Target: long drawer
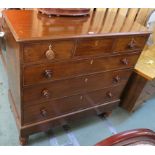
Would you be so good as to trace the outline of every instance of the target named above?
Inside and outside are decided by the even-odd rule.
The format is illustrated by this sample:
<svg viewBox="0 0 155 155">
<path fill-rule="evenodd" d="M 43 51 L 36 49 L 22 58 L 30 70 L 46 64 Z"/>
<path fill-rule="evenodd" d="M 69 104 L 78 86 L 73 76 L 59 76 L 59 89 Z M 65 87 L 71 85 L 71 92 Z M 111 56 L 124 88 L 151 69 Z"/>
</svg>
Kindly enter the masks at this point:
<svg viewBox="0 0 155 155">
<path fill-rule="evenodd" d="M 67 61 L 56 63 L 50 63 L 35 65 L 28 65 L 24 67 L 23 72 L 24 75 L 23 82 L 24 85 L 30 85 L 45 82 L 51 81 L 68 78 L 77 76 L 82 75 L 84 75 L 97 72 L 120 69 L 129 68 L 133 67 L 135 64 L 139 56 L 139 53 L 133 53 L 131 54 L 126 54 L 109 57 L 103 57 L 91 59 L 85 59 L 73 61 Z"/>
<path fill-rule="evenodd" d="M 111 87 L 96 91 L 95 91 L 88 93 L 84 93 L 79 95 L 75 95 L 73 96 L 60 99 L 56 100 L 52 100 L 47 102 L 42 102 L 42 103 L 31 106 L 25 107 L 24 110 L 24 123 L 28 123 L 35 122 L 43 120 L 50 118 L 54 118 L 55 117 L 60 116 L 77 111 L 86 109 L 92 107 L 100 105 L 105 103 L 108 102 L 119 100 L 121 94 L 123 90 L 125 85 L 123 84 L 115 87 Z"/>
<path fill-rule="evenodd" d="M 103 89 L 104 87 L 108 87 L 113 85 L 117 85 L 121 83 L 126 83 L 132 72 L 132 69 L 125 69 L 127 70 L 122 70 L 105 72 L 96 74 L 83 76 L 69 79 L 52 82 L 35 86 L 29 86 L 24 88 L 23 98 L 25 106 L 26 105 L 30 105 L 35 102 L 39 102 L 48 101 L 48 100 L 62 97 L 70 96 L 76 94 L 83 93 L 95 90 Z"/>
</svg>

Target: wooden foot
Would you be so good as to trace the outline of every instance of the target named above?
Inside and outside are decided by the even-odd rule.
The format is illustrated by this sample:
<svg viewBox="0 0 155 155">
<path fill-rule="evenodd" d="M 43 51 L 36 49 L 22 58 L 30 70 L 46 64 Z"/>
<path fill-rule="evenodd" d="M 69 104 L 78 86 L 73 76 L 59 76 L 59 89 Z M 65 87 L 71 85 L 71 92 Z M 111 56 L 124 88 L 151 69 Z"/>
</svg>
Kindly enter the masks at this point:
<svg viewBox="0 0 155 155">
<path fill-rule="evenodd" d="M 98 114 L 99 117 L 107 117 L 111 115 L 112 113 L 112 111 L 109 111 L 105 112 Z"/>
<path fill-rule="evenodd" d="M 28 137 L 20 137 L 19 140 L 20 140 L 20 144 L 23 146 L 27 145 L 28 143 Z"/>
<path fill-rule="evenodd" d="M 105 112 L 104 115 L 106 117 L 110 116 L 112 113 L 112 111 L 107 111 L 109 112 Z"/>
</svg>

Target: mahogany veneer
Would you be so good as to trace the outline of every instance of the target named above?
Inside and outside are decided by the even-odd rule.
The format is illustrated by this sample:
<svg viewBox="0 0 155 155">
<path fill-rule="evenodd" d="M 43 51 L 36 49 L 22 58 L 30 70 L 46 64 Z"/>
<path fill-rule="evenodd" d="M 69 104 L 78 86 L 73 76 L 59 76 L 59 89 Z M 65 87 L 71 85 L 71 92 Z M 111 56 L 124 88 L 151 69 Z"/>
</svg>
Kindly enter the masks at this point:
<svg viewBox="0 0 155 155">
<path fill-rule="evenodd" d="M 149 129 L 143 128 L 139 128 L 141 129 L 134 129 L 122 132 L 107 138 L 104 140 L 103 140 L 96 144 L 96 146 L 139 146 L 137 145 L 142 146 L 147 145 L 154 146 L 155 144 L 155 132 Z"/>
<path fill-rule="evenodd" d="M 95 13 L 91 12 L 89 16 L 85 17 L 55 17 L 49 18 L 45 15 L 39 14 L 35 11 L 29 10 L 8 10 L 3 12 L 3 28 L 5 32 L 5 36 L 7 53 L 7 67 L 9 83 L 9 97 L 19 131 L 20 135 L 20 141 L 22 145 L 26 144 L 30 134 L 41 131 L 45 131 L 56 125 L 62 125 L 66 120 L 68 121 L 75 120 L 81 117 L 83 118 L 95 113 L 99 114 L 111 111 L 116 108 L 121 100 L 121 96 L 124 91 L 129 78 L 132 72 L 134 66 L 147 40 L 150 33 L 143 26 L 133 23 L 134 26 L 130 28 L 117 25 L 119 19 L 124 19 L 118 13 L 117 18 L 117 24 L 114 19 L 112 26 L 115 27 L 116 32 L 112 27 L 107 29 L 105 27 L 110 20 L 110 16 L 105 16 L 106 20 L 94 28 L 91 23 L 98 19 Z M 98 12 L 99 17 L 102 12 Z"/>
</svg>

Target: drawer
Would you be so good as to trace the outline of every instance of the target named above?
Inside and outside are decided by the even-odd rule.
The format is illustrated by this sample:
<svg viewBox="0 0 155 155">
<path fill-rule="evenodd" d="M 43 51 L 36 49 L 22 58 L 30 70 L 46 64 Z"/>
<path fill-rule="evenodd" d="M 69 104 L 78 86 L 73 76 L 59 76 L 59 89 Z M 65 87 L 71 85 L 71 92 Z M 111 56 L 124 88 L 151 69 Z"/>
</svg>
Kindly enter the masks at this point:
<svg viewBox="0 0 155 155">
<path fill-rule="evenodd" d="M 44 119 L 53 118 L 67 114 L 69 114 L 77 111 L 84 110 L 88 108 L 104 104 L 107 102 L 115 101 L 119 99 L 121 94 L 124 87 L 124 85 L 120 85 L 116 87 L 112 87 L 96 91 L 89 93 L 82 94 L 64 98 L 56 100 L 52 100 L 47 102 L 43 102 L 32 106 L 24 107 L 24 123 L 29 123 L 44 120 Z"/>
<path fill-rule="evenodd" d="M 74 40 L 68 40 L 66 41 L 54 41 L 48 42 L 34 43 L 30 43 L 24 44 L 23 57 L 25 63 L 40 61 L 44 60 L 47 61 L 53 61 L 59 59 L 67 59 L 71 58 L 72 54 L 72 52 L 74 45 Z"/>
<path fill-rule="evenodd" d="M 74 57 L 75 56 L 83 56 L 98 55 L 105 55 L 110 54 L 111 51 L 112 53 L 112 48 L 114 40 L 114 38 L 90 38 L 88 39 L 79 39 L 77 45 L 75 53 Z"/>
<path fill-rule="evenodd" d="M 126 70 L 122 70 L 109 72 L 105 72 L 96 74 L 78 77 L 65 80 L 50 82 L 51 83 L 42 84 L 35 86 L 29 86 L 25 88 L 24 89 L 23 97 L 24 103 L 24 105 L 30 105 L 35 102 L 41 102 L 53 99 L 69 96 L 82 93 L 89 92 L 95 90 L 103 89 L 104 87 L 108 87 L 113 85 L 117 85 L 121 83 L 125 83 L 129 80 L 128 79 L 132 72 L 133 71 L 128 69 Z"/>
<path fill-rule="evenodd" d="M 115 44 L 113 48 L 113 52 L 119 52 L 130 51 L 141 50 L 143 49 L 146 42 L 148 38 L 148 36 L 120 36 L 122 37 L 118 37 L 116 40 Z"/>
<path fill-rule="evenodd" d="M 132 54 L 128 54 L 120 55 L 109 57 L 102 57 L 94 59 L 87 59 L 83 60 L 69 61 L 53 63 L 49 63 L 36 65 L 32 65 L 30 66 L 28 65 L 24 67 L 24 82 L 23 80 L 24 85 L 29 85 L 56 80 L 61 79 L 78 76 L 98 72 L 112 70 L 117 69 L 121 69 L 133 67 L 137 61 L 138 57 L 139 57 L 139 53 L 136 53 Z"/>
</svg>

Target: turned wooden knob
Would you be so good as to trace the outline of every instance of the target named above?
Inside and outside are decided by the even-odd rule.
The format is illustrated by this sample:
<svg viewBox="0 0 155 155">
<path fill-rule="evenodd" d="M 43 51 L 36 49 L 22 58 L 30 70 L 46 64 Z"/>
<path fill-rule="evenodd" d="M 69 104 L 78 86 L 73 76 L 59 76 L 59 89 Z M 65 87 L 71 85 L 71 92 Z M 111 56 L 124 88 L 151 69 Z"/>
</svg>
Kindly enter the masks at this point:
<svg viewBox="0 0 155 155">
<path fill-rule="evenodd" d="M 42 92 L 42 96 L 46 98 L 49 98 L 50 96 L 50 92 L 46 89 L 45 88 Z"/>
<path fill-rule="evenodd" d="M 44 76 L 48 79 L 52 78 L 52 71 L 50 70 L 45 70 L 44 72 Z"/>
<path fill-rule="evenodd" d="M 127 58 L 123 58 L 125 59 L 121 59 L 121 62 L 126 65 L 128 65 L 128 61 Z"/>
<path fill-rule="evenodd" d="M 48 116 L 47 115 L 47 110 L 45 109 L 41 109 L 41 115 L 44 117 Z"/>
<path fill-rule="evenodd" d="M 120 77 L 118 75 L 114 77 L 114 81 L 117 82 L 121 81 L 120 80 Z"/>
<path fill-rule="evenodd" d="M 52 46 L 50 45 L 48 50 L 47 50 L 45 54 L 47 59 L 51 60 L 55 58 L 55 54 L 53 50 L 52 51 Z"/>
<path fill-rule="evenodd" d="M 106 93 L 107 97 L 112 98 L 112 96 L 113 96 L 111 92 L 110 91 Z"/>
<path fill-rule="evenodd" d="M 137 47 L 137 46 L 136 42 L 133 38 L 128 45 L 129 50 L 130 49 L 133 49 Z"/>
</svg>

